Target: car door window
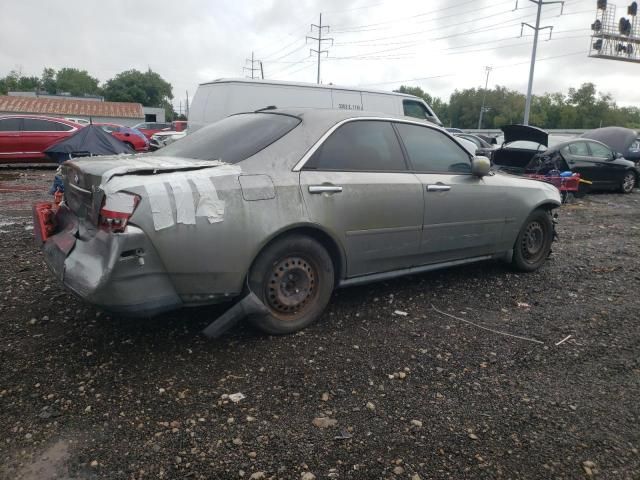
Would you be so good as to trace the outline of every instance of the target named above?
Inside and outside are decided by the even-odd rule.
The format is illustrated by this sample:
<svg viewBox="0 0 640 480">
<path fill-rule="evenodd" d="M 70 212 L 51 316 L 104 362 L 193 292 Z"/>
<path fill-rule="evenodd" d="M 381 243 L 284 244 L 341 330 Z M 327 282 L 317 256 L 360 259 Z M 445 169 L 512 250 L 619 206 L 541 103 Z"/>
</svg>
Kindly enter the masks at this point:
<svg viewBox="0 0 640 480">
<path fill-rule="evenodd" d="M 46 120 L 40 119 L 33 119 L 25 118 L 23 122 L 23 131 L 28 132 L 45 132 L 60 131 L 57 126 L 59 122 L 54 122 Z"/>
<path fill-rule="evenodd" d="M 585 156 L 589 156 L 589 153 L 588 148 L 586 142 L 576 142 L 567 146 L 568 152 L 573 155 Z"/>
<path fill-rule="evenodd" d="M 469 154 L 457 143 L 442 132 L 428 127 L 398 123 L 396 125 L 407 152 L 413 168 L 416 172 L 453 173 L 471 173 L 471 168 Z"/>
<path fill-rule="evenodd" d="M 68 125 L 58 122 L 50 122 L 54 124 L 57 131 L 70 131 L 74 128 L 72 126 Z"/>
<path fill-rule="evenodd" d="M 390 123 L 382 121 L 354 121 L 345 124 L 339 128 L 326 140 L 305 165 L 304 169 L 311 170 L 366 171 L 406 171 L 406 166 L 397 137 Z"/>
<path fill-rule="evenodd" d="M 0 119 L 0 131 L 7 132 L 15 132 L 19 131 L 22 119 L 20 118 L 9 118 L 5 119 Z"/>
<path fill-rule="evenodd" d="M 423 104 L 417 101 L 407 100 L 403 100 L 403 105 L 404 115 L 407 116 L 423 119 L 429 118 L 431 114 L 426 108 Z"/>
<path fill-rule="evenodd" d="M 589 142 L 589 147 L 591 151 L 591 155 L 598 158 L 602 158 L 607 159 L 611 158 L 612 154 L 610 149 L 609 149 L 603 145 L 597 143 Z"/>
</svg>

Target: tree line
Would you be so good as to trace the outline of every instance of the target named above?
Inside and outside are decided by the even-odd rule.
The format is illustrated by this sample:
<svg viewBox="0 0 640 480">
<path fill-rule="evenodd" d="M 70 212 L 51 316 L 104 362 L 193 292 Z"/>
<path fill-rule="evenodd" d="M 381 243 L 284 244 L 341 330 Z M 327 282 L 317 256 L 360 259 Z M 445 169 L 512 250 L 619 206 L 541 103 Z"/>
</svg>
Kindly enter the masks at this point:
<svg viewBox="0 0 640 480">
<path fill-rule="evenodd" d="M 63 68 L 57 71 L 52 68 L 44 68 L 41 76 L 25 76 L 17 71 L 12 71 L 0 80 L 0 95 L 5 95 L 10 91 L 22 91 L 45 92 L 49 94 L 64 94 L 74 96 L 88 96 L 95 95 L 104 97 L 106 101 L 140 103 L 145 106 L 164 108 L 168 121 L 177 117 L 171 103 L 173 98 L 172 85 L 150 69 L 144 72 L 133 69 L 119 73 L 101 85 L 98 79 L 90 75 L 87 71 L 74 68 Z"/>
<path fill-rule="evenodd" d="M 619 107 L 609 93 L 598 92 L 595 83 L 584 83 L 578 88 L 570 88 L 566 94 L 559 92 L 533 96 L 529 124 L 546 129 L 590 129 L 608 126 L 619 126 L 636 129 L 640 129 L 640 107 Z M 474 88 L 454 91 L 448 102 L 428 94 L 419 87 L 401 86 L 396 92 L 406 93 L 421 97 L 430 105 L 445 125 L 465 129 L 473 129 L 478 127 L 478 122 L 483 100 L 486 94 L 482 128 L 495 129 L 504 125 L 523 123 L 526 95 L 502 86 L 487 90 Z"/>
</svg>

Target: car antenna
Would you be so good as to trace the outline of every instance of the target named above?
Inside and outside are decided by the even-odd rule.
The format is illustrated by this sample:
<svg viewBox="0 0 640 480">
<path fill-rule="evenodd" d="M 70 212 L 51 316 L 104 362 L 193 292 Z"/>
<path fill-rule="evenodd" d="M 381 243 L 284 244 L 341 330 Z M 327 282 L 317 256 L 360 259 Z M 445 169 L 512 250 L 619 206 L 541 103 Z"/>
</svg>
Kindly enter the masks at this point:
<svg viewBox="0 0 640 480">
<path fill-rule="evenodd" d="M 267 106 L 260 109 L 255 110 L 254 113 L 268 110 L 272 110 L 277 109 L 277 106 L 273 105 L 269 105 L 271 106 Z"/>
</svg>

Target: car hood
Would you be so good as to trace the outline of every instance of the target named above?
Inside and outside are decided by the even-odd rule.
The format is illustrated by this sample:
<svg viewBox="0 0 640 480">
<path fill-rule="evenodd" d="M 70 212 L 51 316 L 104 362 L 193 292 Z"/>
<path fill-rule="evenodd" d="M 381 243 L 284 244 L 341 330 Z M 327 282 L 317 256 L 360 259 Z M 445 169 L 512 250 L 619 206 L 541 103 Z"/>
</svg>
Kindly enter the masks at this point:
<svg viewBox="0 0 640 480">
<path fill-rule="evenodd" d="M 545 131 L 539 128 L 526 125 L 520 125 L 516 124 L 514 125 L 507 125 L 500 128 L 504 134 L 504 144 L 519 140 L 532 141 L 548 147 L 548 133 Z"/>
<path fill-rule="evenodd" d="M 626 157 L 628 156 L 630 146 L 635 142 L 638 137 L 638 132 L 631 129 L 620 127 L 605 127 L 585 132 L 581 137 L 599 141 L 609 146 L 612 149 L 622 154 Z"/>
</svg>

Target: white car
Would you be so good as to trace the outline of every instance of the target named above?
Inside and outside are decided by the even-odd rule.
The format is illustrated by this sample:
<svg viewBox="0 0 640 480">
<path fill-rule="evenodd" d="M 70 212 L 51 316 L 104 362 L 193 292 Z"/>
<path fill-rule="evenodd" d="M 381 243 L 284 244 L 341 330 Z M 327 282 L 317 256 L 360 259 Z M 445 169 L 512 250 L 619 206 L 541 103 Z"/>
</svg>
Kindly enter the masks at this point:
<svg viewBox="0 0 640 480">
<path fill-rule="evenodd" d="M 88 120 L 82 118 L 66 117 L 65 118 L 66 120 L 71 121 L 75 123 L 79 124 L 83 126 L 89 125 L 91 122 Z"/>
<path fill-rule="evenodd" d="M 163 131 L 153 134 L 150 140 L 150 150 L 154 151 L 172 143 L 186 136 L 186 131 L 176 132 L 178 131 Z"/>
</svg>

